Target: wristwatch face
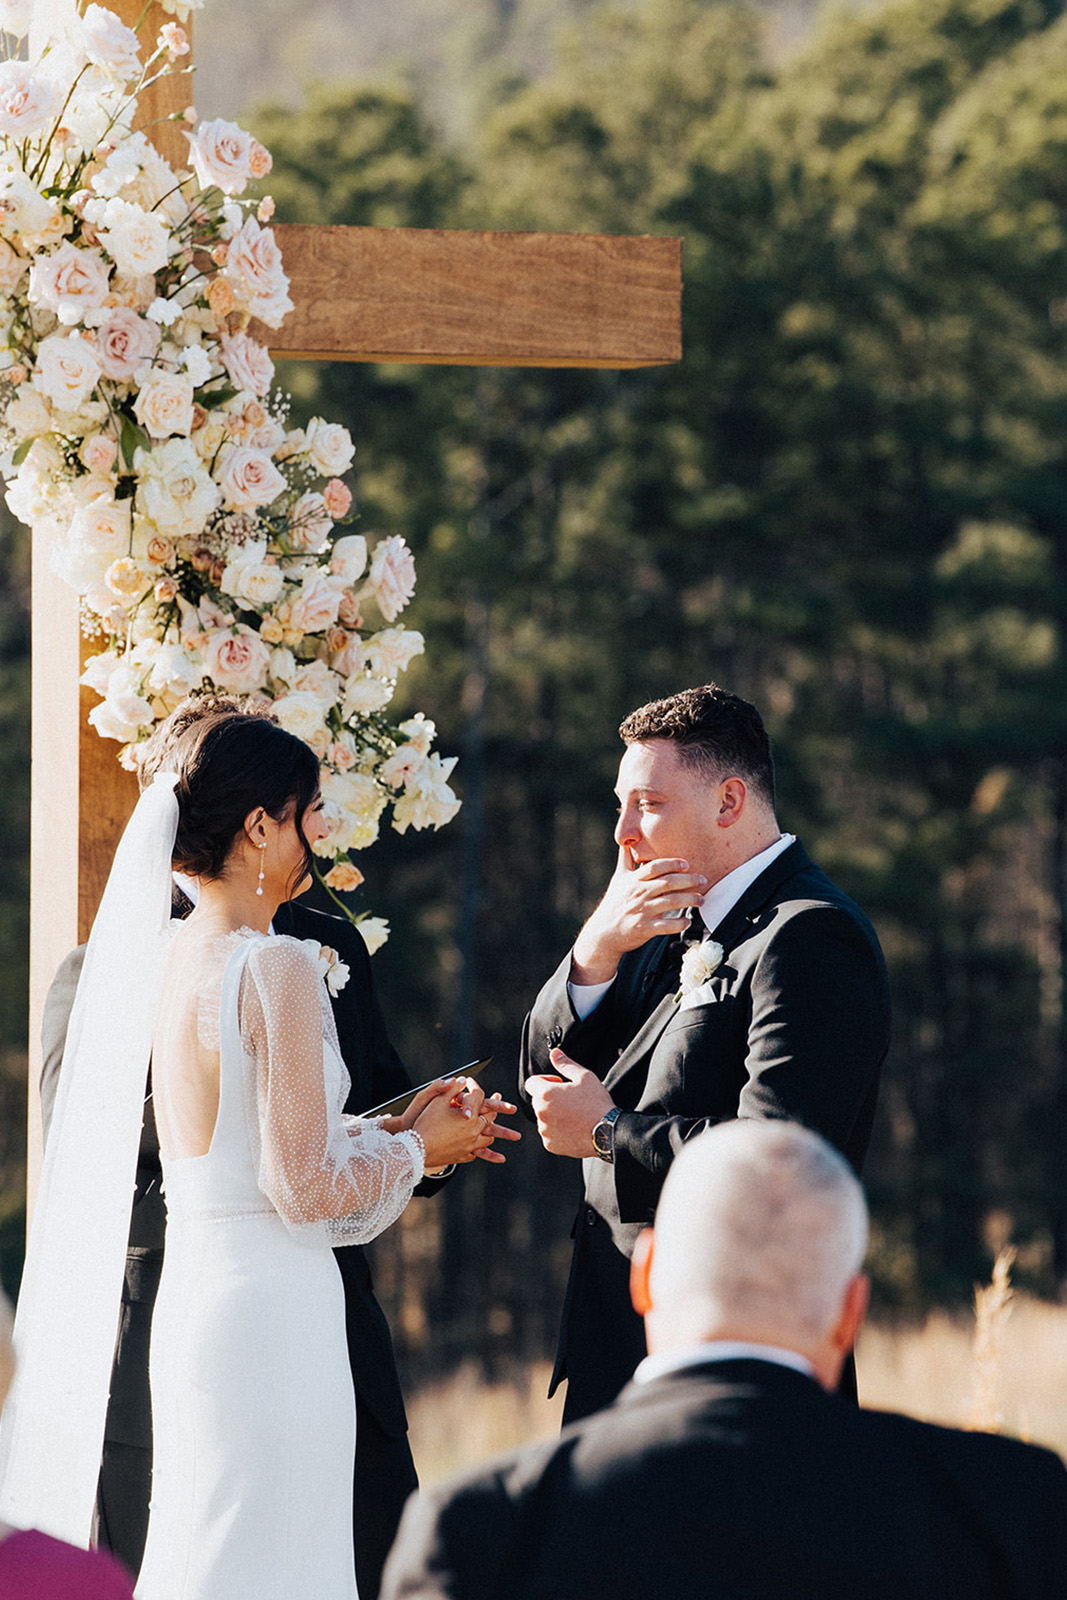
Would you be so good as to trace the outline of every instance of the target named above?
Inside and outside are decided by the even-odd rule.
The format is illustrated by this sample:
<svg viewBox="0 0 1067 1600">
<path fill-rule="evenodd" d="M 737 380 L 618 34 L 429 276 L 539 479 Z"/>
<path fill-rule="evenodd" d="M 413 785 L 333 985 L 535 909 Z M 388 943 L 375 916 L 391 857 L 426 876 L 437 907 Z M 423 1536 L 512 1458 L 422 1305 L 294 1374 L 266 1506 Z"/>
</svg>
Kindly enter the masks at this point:
<svg viewBox="0 0 1067 1600">
<path fill-rule="evenodd" d="M 613 1159 L 613 1151 L 614 1139 L 613 1130 L 614 1116 L 610 1113 L 593 1128 L 592 1141 L 595 1153 L 608 1162 Z"/>
</svg>

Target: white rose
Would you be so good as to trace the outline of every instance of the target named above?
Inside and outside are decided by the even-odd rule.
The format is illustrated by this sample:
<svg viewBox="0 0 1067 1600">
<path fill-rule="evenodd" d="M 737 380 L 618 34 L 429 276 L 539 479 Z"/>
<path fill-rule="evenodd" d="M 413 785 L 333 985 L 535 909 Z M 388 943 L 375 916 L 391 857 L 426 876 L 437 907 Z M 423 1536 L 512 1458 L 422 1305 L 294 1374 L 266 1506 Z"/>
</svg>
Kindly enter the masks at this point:
<svg viewBox="0 0 1067 1600">
<path fill-rule="evenodd" d="M 415 574 L 414 559 L 403 537 L 393 536 L 379 544 L 375 549 L 365 591 L 373 595 L 383 616 L 390 623 L 409 602 L 415 590 Z"/>
<path fill-rule="evenodd" d="M 361 535 L 345 535 L 335 541 L 331 548 L 329 565 L 331 573 L 341 577 L 346 585 L 351 585 L 360 577 L 366 567 L 367 553 L 366 539 Z"/>
<path fill-rule="evenodd" d="M 324 704 L 327 709 L 335 704 L 339 693 L 341 679 L 321 660 L 315 659 L 309 662 L 299 664 L 291 681 L 294 692 L 312 694 Z"/>
<path fill-rule="evenodd" d="M 282 726 L 287 731 L 309 743 L 325 731 L 324 715 L 326 708 L 322 700 L 314 694 L 293 692 L 274 699 L 270 708 Z"/>
<path fill-rule="evenodd" d="M 85 668 L 79 680 L 80 683 L 91 688 L 99 695 L 105 695 L 112 675 L 120 663 L 120 658 L 115 651 L 109 651 L 91 657 L 86 661 Z"/>
<path fill-rule="evenodd" d="M 409 748 L 414 748 L 423 756 L 428 755 L 436 734 L 436 727 L 433 721 L 425 717 L 423 713 L 417 713 L 414 717 L 399 724 L 398 731 L 407 738 Z"/>
<path fill-rule="evenodd" d="M 83 541 L 88 551 L 108 562 L 128 552 L 130 541 L 132 500 L 110 500 L 100 498 L 78 508 L 70 526 L 70 537 Z"/>
<path fill-rule="evenodd" d="M 247 607 L 271 604 L 281 593 L 284 586 L 284 574 L 279 566 L 265 562 L 267 540 L 249 541 L 235 553 L 225 569 L 219 586 L 222 592 L 229 594 Z"/>
<path fill-rule="evenodd" d="M 351 463 L 354 453 L 354 447 L 348 431 L 341 425 L 328 423 L 317 416 L 311 420 L 306 431 L 304 451 L 324 478 L 336 477 L 343 473 Z"/>
<path fill-rule="evenodd" d="M 356 926 L 363 939 L 369 954 L 373 954 L 387 942 L 390 932 L 390 926 L 386 919 L 374 916 L 364 916 L 357 921 Z"/>
<path fill-rule="evenodd" d="M 205 650 L 204 665 L 205 671 L 217 687 L 241 693 L 253 691 L 262 687 L 270 665 L 270 652 L 252 629 L 239 629 L 232 634 L 226 631 L 215 632 L 210 638 Z"/>
<path fill-rule="evenodd" d="M 116 198 L 107 201 L 105 215 L 106 226 L 100 230 L 99 238 L 121 273 L 126 277 L 139 278 L 153 275 L 167 265 L 170 258 L 171 243 L 170 228 L 165 218 L 145 211 L 138 205 Z"/>
<path fill-rule="evenodd" d="M 157 370 L 147 373 L 134 400 L 134 415 L 153 439 L 162 440 L 172 435 L 188 436 L 192 428 L 194 396 L 193 385 L 188 375 Z"/>
<path fill-rule="evenodd" d="M 236 124 L 220 118 L 207 123 L 201 123 L 193 134 L 186 134 L 190 147 L 190 160 L 201 188 L 219 187 L 226 195 L 241 194 L 251 175 L 251 159 L 255 141 Z"/>
<path fill-rule="evenodd" d="M 272 649 L 270 661 L 270 675 L 275 682 L 290 686 L 296 674 L 297 666 L 295 658 L 290 650 L 281 646 Z"/>
<path fill-rule="evenodd" d="M 32 15 L 33 0 L 0 0 L 0 29 L 17 39 L 24 37 L 29 31 Z"/>
<path fill-rule="evenodd" d="M 29 260 L 17 252 L 6 239 L 0 238 L 0 294 L 11 295 L 21 281 L 30 265 Z"/>
<path fill-rule="evenodd" d="M 219 482 L 226 501 L 236 509 L 241 510 L 270 505 L 287 487 L 286 480 L 265 451 L 242 446 L 236 446 L 226 453 L 219 474 Z"/>
<path fill-rule="evenodd" d="M 42 196 L 27 176 L 18 168 L 0 165 L 0 227 L 5 235 L 21 244 L 24 248 L 44 230 L 56 215 L 58 208 Z"/>
<path fill-rule="evenodd" d="M 40 131 L 47 125 L 56 97 L 54 86 L 36 75 L 26 62 L 17 59 L 0 62 L 0 134 L 20 140 Z"/>
<path fill-rule="evenodd" d="M 199 687 L 203 679 L 203 672 L 187 651 L 177 644 L 165 643 L 160 646 L 148 680 L 148 686 L 151 691 L 168 699 L 176 701 L 184 698 Z"/>
<path fill-rule="evenodd" d="M 349 679 L 345 685 L 343 700 L 343 713 L 346 718 L 369 715 L 384 708 L 391 699 L 394 691 L 392 686 L 378 678 L 358 675 Z"/>
<path fill-rule="evenodd" d="M 110 676 L 106 698 L 89 713 L 89 721 L 101 737 L 113 738 L 125 743 L 135 740 L 142 727 L 150 726 L 155 718 L 150 703 L 140 695 L 134 675 L 125 667 L 120 666 Z"/>
<path fill-rule="evenodd" d="M 371 670 L 383 677 L 393 679 L 406 670 L 415 656 L 424 653 L 425 643 L 421 632 L 395 627 L 380 631 L 365 641 L 364 648 Z"/>
<path fill-rule="evenodd" d="M 172 439 L 156 446 L 150 451 L 139 450 L 135 453 L 134 464 L 138 479 L 136 509 L 170 537 L 192 536 L 200 532 L 208 518 L 218 507 L 221 497 L 217 486 L 204 468 L 191 444 L 185 439 Z"/>
<path fill-rule="evenodd" d="M 101 371 L 100 363 L 93 346 L 74 336 L 52 335 L 41 341 L 38 349 L 36 366 L 33 376 L 33 385 L 60 409 L 73 410 L 87 400 L 95 387 Z"/>
<path fill-rule="evenodd" d="M 242 332 L 222 339 L 219 353 L 224 366 L 232 382 L 237 389 L 261 397 L 267 394 L 274 376 L 274 366 L 266 349 L 246 333 Z"/>
<path fill-rule="evenodd" d="M 11 428 L 19 441 L 47 432 L 51 427 L 51 415 L 45 402 L 37 391 L 26 385 L 8 405 L 4 417 L 7 426 Z"/>
<path fill-rule="evenodd" d="M 451 820 L 458 811 L 461 804 L 447 782 L 456 763 L 456 757 L 443 758 L 438 754 L 433 754 L 413 777 L 403 795 L 394 803 L 393 824 L 395 831 L 403 834 L 409 826 L 419 830 L 429 827 L 437 829 Z"/>
<path fill-rule="evenodd" d="M 91 4 L 85 11 L 81 27 L 81 46 L 90 62 L 111 72 L 123 82 L 140 75 L 141 67 L 136 33 L 128 27 L 113 13 L 96 4 Z"/>
</svg>

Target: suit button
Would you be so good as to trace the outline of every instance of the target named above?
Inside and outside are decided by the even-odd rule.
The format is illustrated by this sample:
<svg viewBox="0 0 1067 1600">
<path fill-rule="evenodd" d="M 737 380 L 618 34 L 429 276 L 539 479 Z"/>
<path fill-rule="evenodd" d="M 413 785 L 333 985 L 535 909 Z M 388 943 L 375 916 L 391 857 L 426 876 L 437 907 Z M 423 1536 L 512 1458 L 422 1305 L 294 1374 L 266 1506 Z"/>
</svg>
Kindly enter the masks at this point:
<svg viewBox="0 0 1067 1600">
<path fill-rule="evenodd" d="M 586 1216 L 585 1218 L 587 1226 L 592 1227 L 596 1225 L 600 1219 L 598 1214 L 593 1208 L 588 1207 L 586 1211 Z"/>
</svg>

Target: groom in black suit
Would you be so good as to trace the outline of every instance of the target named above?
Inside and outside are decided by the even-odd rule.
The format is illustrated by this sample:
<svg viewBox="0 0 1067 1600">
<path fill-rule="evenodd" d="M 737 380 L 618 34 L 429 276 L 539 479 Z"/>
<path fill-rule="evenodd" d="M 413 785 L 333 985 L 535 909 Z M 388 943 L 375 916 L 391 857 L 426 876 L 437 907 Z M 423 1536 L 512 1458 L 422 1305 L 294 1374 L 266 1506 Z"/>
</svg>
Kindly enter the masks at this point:
<svg viewBox="0 0 1067 1600">
<path fill-rule="evenodd" d="M 888 1047 L 890 1004 L 886 969 L 875 933 L 864 914 L 809 859 L 800 843 L 778 829 L 770 742 L 755 706 L 710 684 L 646 706 L 624 719 L 618 784 L 617 867 L 602 900 L 532 1007 L 524 1031 L 519 1087 L 549 1152 L 583 1161 L 584 1195 L 573 1231 L 574 1247 L 552 1387 L 568 1378 L 565 1422 L 587 1415 L 613 1401 L 643 1355 L 643 1331 L 628 1293 L 629 1260 L 641 1228 L 652 1220 L 668 1167 L 685 1142 L 712 1124 L 737 1117 L 795 1120 L 825 1135 L 859 1171 L 869 1142 L 881 1065 Z"/>
<path fill-rule="evenodd" d="M 737 1121 L 711 1129 L 686 1146 L 668 1176 L 654 1231 L 645 1234 L 633 1260 L 634 1302 L 645 1317 L 650 1355 L 613 1406 L 565 1430 L 559 1439 L 517 1453 L 410 1501 L 384 1577 L 383 1600 L 863 1600 L 1061 1600 L 1067 1593 L 1067 1471 L 1053 1453 L 1010 1439 L 937 1427 L 902 1416 L 860 1410 L 831 1392 L 863 1314 L 868 1284 L 859 1272 L 867 1237 L 861 1187 L 845 1161 L 823 1139 L 793 1124 Z"/>
</svg>

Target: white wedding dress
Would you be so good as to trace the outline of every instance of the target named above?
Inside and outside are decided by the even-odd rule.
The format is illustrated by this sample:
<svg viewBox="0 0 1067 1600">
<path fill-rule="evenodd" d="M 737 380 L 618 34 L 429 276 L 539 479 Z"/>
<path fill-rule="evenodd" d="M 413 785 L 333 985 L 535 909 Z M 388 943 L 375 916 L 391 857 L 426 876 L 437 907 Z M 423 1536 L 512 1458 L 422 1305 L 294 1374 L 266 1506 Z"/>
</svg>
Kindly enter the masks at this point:
<svg viewBox="0 0 1067 1600">
<path fill-rule="evenodd" d="M 207 1153 L 163 1159 L 168 1216 L 165 1261 L 152 1330 L 153 1488 L 147 1545 L 136 1596 L 148 1600 L 354 1600 L 352 1493 L 355 1422 L 342 1284 L 330 1247 L 371 1239 L 400 1215 L 423 1171 L 421 1142 L 411 1134 L 391 1135 L 341 1114 L 348 1087 L 326 991 L 307 949 L 294 939 L 242 932 L 208 941 L 187 924 L 175 934 L 156 1036 L 152 1081 L 162 1142 L 180 1148 L 196 1141 L 174 1077 L 219 1052 L 218 1114 Z"/>
</svg>

